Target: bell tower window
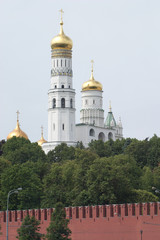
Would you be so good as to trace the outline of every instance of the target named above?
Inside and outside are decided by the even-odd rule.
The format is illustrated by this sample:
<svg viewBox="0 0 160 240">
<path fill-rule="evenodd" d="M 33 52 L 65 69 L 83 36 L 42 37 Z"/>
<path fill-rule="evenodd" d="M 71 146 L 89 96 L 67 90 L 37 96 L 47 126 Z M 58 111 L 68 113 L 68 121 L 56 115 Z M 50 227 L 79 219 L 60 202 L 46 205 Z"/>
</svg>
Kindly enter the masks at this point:
<svg viewBox="0 0 160 240">
<path fill-rule="evenodd" d="M 70 108 L 73 108 L 73 101 L 74 100 L 70 99 Z"/>
<path fill-rule="evenodd" d="M 61 101 L 61 108 L 65 108 L 65 98 L 62 98 Z"/>
<path fill-rule="evenodd" d="M 56 99 L 54 97 L 53 102 L 53 108 L 57 107 L 56 106 Z"/>
</svg>

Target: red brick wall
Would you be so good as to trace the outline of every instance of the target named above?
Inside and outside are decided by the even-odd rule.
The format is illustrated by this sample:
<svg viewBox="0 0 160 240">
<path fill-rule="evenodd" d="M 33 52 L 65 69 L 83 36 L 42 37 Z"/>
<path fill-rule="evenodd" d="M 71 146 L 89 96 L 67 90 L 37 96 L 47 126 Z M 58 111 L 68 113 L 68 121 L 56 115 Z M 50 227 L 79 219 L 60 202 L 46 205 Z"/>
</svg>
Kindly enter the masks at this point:
<svg viewBox="0 0 160 240">
<path fill-rule="evenodd" d="M 69 227 L 72 231 L 72 240 L 137 240 L 141 240 L 141 231 L 143 231 L 142 236 L 142 240 L 160 240 L 160 203 L 145 203 L 143 204 L 133 204 L 111 205 L 79 207 L 66 208 L 66 214 L 70 221 Z M 9 240 L 16 240 L 17 230 L 20 226 L 23 218 L 28 214 L 33 215 L 41 222 L 41 233 L 45 233 L 47 227 L 48 227 L 53 209 L 38 209 L 34 210 L 14 211 L 9 211 Z M 2 234 L 0 237 L 1 240 L 6 240 L 6 212 L 0 212 L 0 218 L 1 230 Z"/>
</svg>

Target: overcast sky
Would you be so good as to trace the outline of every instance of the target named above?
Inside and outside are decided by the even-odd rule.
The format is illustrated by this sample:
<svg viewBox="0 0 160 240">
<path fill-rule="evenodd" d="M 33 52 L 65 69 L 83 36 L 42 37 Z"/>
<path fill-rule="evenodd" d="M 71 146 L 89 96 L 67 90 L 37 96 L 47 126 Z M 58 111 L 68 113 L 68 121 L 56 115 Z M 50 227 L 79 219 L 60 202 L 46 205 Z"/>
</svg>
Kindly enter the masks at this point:
<svg viewBox="0 0 160 240">
<path fill-rule="evenodd" d="M 107 114 L 110 100 L 112 104 L 112 109 L 116 120 L 121 116 L 124 132 L 124 137 L 143 139 L 147 137 L 152 137 L 154 133 L 160 136 L 160 0 L 62 0 L 0 0 L 0 94 L 1 98 L 0 105 L 0 139 L 6 139 L 7 135 L 16 127 L 16 111 L 20 110 L 20 122 L 22 130 L 26 132 L 31 141 L 36 141 L 40 139 L 41 124 L 44 126 L 44 136 L 47 140 L 48 125 L 47 127 L 48 115 L 47 111 L 48 105 L 48 98 L 47 93 L 50 86 L 51 57 L 50 44 L 51 39 L 59 33 L 60 9 L 64 9 L 64 31 L 73 41 L 73 85 L 76 90 L 76 123 L 79 123 L 79 113 L 81 106 L 81 85 L 90 78 L 91 62 L 92 58 L 94 61 L 94 76 L 96 80 L 101 82 L 103 86 L 103 107 L 105 110 L 105 118 Z"/>
</svg>

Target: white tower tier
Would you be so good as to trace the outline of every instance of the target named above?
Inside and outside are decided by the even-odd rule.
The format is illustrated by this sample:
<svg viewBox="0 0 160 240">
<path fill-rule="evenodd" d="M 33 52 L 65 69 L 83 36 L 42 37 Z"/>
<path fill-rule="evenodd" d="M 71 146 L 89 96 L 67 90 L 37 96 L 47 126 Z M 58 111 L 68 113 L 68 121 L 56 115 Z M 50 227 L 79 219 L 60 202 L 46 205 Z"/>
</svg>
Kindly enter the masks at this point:
<svg viewBox="0 0 160 240">
<path fill-rule="evenodd" d="M 92 124 L 96 126 L 103 127 L 104 127 L 104 111 L 102 106 L 103 100 L 102 95 L 102 91 L 93 90 L 91 91 L 82 91 L 82 107 L 80 113 L 80 122 L 83 123 L 88 124 Z"/>
</svg>

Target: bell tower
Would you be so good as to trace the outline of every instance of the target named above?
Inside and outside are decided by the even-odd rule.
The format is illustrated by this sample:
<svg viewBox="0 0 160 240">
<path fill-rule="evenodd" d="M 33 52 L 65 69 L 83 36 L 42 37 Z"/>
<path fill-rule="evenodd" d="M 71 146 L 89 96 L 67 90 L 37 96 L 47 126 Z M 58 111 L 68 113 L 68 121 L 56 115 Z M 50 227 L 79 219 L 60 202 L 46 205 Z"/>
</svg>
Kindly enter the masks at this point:
<svg viewBox="0 0 160 240">
<path fill-rule="evenodd" d="M 51 73 L 50 88 L 48 92 L 48 142 L 43 144 L 42 147 L 46 153 L 51 150 L 55 148 L 55 147 L 63 142 L 70 146 L 75 145 L 75 90 L 73 89 L 72 78 L 73 73 L 72 72 L 72 49 L 73 45 L 72 41 L 69 37 L 64 34 L 63 27 L 63 20 L 62 18 L 63 10 L 60 10 L 61 14 L 60 29 L 60 33 L 51 40 Z"/>
</svg>

